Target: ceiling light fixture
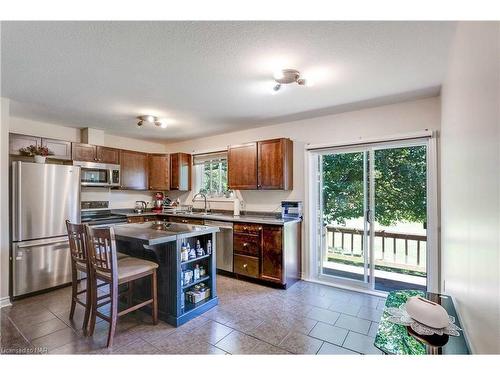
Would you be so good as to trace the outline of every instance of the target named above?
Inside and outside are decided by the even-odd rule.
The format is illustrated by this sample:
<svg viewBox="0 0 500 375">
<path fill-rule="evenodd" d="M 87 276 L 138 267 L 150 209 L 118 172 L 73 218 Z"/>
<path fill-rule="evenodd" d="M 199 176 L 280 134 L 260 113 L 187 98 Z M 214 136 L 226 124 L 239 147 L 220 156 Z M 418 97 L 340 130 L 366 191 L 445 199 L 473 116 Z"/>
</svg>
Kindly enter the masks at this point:
<svg viewBox="0 0 500 375">
<path fill-rule="evenodd" d="M 304 78 L 300 78 L 300 72 L 295 69 L 284 69 L 274 74 L 274 80 L 276 81 L 276 85 L 273 88 L 274 91 L 278 91 L 283 84 L 287 84 L 296 83 L 299 85 L 305 85 L 306 82 Z"/>
<path fill-rule="evenodd" d="M 156 125 L 158 127 L 165 128 L 167 127 L 167 123 L 165 121 L 161 121 L 158 117 L 150 115 L 145 115 L 141 116 L 138 116 L 137 119 L 139 120 L 137 124 L 138 127 L 142 127 L 145 123 L 148 123 Z"/>
</svg>

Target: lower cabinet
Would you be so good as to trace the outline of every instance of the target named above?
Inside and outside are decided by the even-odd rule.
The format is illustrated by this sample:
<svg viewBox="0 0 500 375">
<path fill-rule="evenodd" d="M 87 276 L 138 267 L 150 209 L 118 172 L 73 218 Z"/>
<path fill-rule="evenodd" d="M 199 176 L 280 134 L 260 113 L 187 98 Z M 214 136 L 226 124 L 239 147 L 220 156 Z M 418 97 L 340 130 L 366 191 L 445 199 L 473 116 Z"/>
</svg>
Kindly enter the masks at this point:
<svg viewBox="0 0 500 375">
<path fill-rule="evenodd" d="M 235 273 L 241 275 L 249 277 L 258 278 L 260 274 L 259 269 L 259 258 L 241 255 L 236 255 L 235 253 L 234 258 L 233 268 Z"/>
<path fill-rule="evenodd" d="M 285 237 L 286 231 L 290 232 L 294 232 L 298 229 L 293 228 L 294 224 L 285 226 L 277 225 L 268 225 L 249 223 L 234 223 L 233 242 L 234 261 L 233 271 L 235 274 L 254 278 L 273 283 L 285 288 L 288 282 L 299 278 L 298 272 L 300 264 L 299 256 L 295 253 L 300 251 L 300 244 L 297 238 L 290 237 L 292 241 L 288 241 L 292 245 L 288 245 L 291 262 L 291 269 L 295 275 L 287 276 L 285 265 L 287 259 L 286 255 Z"/>
<path fill-rule="evenodd" d="M 283 282 L 283 274 L 282 272 L 284 259 L 283 254 L 283 230 L 281 226 L 264 226 L 262 235 L 261 270 L 261 278 L 271 281 Z"/>
<path fill-rule="evenodd" d="M 204 221 L 201 219 L 186 218 L 173 216 L 169 216 L 168 219 L 169 222 L 179 223 L 186 224 L 203 225 Z"/>
<path fill-rule="evenodd" d="M 133 217 L 128 217 L 127 220 L 128 223 L 141 223 L 145 221 L 145 217 L 143 216 L 131 216 Z"/>
</svg>

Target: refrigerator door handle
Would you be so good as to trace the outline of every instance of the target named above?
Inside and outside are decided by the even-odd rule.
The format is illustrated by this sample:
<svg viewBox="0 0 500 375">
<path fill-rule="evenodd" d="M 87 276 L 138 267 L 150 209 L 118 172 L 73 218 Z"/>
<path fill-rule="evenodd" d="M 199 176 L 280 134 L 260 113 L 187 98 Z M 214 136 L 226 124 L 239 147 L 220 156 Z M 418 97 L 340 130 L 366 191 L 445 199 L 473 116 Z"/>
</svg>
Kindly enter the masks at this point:
<svg viewBox="0 0 500 375">
<path fill-rule="evenodd" d="M 66 237 L 65 239 L 53 241 L 50 241 L 37 244 L 32 244 L 18 245 L 17 247 L 18 249 L 27 248 L 39 247 L 43 246 L 56 244 L 61 243 L 67 243 L 68 241 L 68 239 Z"/>
</svg>

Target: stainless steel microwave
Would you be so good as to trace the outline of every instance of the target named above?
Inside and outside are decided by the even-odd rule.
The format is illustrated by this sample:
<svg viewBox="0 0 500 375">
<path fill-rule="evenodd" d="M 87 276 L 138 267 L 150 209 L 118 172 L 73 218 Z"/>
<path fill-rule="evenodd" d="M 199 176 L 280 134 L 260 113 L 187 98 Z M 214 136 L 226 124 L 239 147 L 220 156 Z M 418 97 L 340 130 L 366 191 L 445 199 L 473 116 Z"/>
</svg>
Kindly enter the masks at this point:
<svg viewBox="0 0 500 375">
<path fill-rule="evenodd" d="M 109 187 L 120 187 L 120 165 L 88 162 L 74 161 L 72 165 L 80 166 L 81 170 L 81 186 Z"/>
</svg>

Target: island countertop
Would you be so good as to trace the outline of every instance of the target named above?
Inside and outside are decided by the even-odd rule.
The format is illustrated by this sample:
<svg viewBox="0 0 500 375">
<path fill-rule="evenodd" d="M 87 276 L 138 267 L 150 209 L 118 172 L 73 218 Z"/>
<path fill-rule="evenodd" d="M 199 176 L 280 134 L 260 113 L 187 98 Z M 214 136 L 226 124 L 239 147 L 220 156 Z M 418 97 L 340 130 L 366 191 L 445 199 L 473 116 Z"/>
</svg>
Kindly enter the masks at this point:
<svg viewBox="0 0 500 375">
<path fill-rule="evenodd" d="M 130 239 L 143 241 L 147 245 L 156 245 L 165 243 L 175 241 L 179 238 L 183 238 L 207 234 L 214 233 L 219 231 L 217 227 L 211 227 L 200 225 L 183 224 L 157 221 L 150 221 L 152 222 L 114 225 L 115 238 L 120 239 Z"/>
</svg>

